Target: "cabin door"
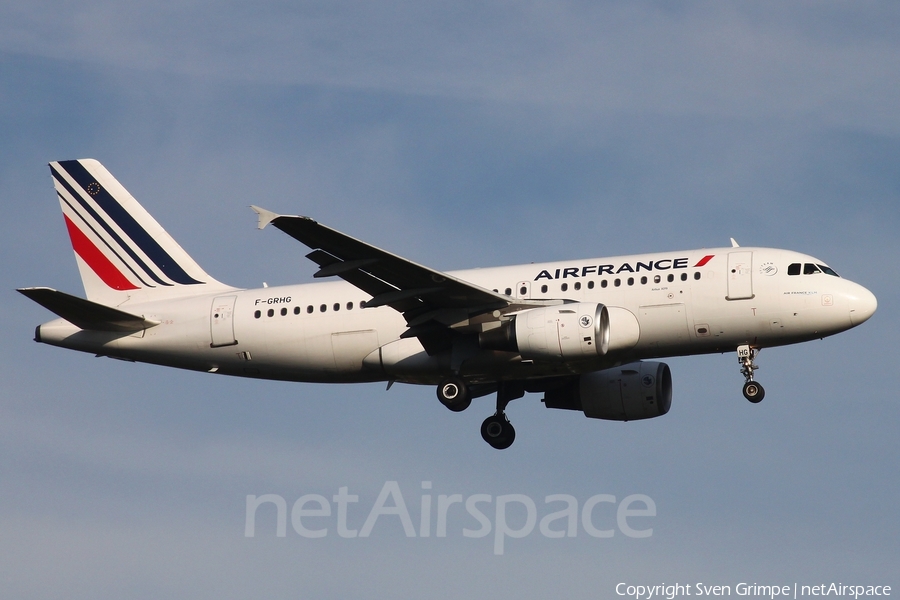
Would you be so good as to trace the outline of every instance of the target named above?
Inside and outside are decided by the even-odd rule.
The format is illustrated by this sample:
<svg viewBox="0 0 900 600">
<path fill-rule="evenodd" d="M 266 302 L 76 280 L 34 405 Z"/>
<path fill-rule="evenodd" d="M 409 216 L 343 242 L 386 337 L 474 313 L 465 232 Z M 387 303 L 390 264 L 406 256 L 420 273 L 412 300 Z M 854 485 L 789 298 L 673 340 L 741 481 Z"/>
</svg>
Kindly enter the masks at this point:
<svg viewBox="0 0 900 600">
<path fill-rule="evenodd" d="M 234 334 L 234 328 L 233 319 L 236 296 L 216 297 L 212 304 L 210 313 L 211 343 L 211 347 L 215 347 L 228 346 L 237 344 Z"/>
<path fill-rule="evenodd" d="M 752 286 L 752 252 L 746 251 L 732 252 L 728 254 L 728 271 L 727 275 L 728 287 L 727 299 L 731 300 L 750 299 L 754 297 Z"/>
</svg>

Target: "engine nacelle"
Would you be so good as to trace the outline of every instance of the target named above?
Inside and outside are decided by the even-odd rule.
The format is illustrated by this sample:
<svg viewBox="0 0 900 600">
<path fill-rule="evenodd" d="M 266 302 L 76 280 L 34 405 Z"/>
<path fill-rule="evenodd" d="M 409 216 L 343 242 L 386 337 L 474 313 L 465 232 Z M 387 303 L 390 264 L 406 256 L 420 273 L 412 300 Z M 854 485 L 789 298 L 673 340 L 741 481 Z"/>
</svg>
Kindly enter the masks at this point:
<svg viewBox="0 0 900 600">
<path fill-rule="evenodd" d="M 479 343 L 482 349 L 500 350 L 520 353 L 523 359 L 562 360 L 588 359 L 605 355 L 609 346 L 609 316 L 605 305 L 596 303 L 572 303 L 531 309 L 515 315 L 495 329 L 489 330 L 479 335 Z"/>
<path fill-rule="evenodd" d="M 582 375 L 568 385 L 545 392 L 544 403 L 549 408 L 582 410 L 587 417 L 600 419 L 624 421 L 645 419 L 665 415 L 671 407 L 672 381 L 670 369 L 665 363 L 651 362 L 636 362 L 630 364 Z"/>
</svg>

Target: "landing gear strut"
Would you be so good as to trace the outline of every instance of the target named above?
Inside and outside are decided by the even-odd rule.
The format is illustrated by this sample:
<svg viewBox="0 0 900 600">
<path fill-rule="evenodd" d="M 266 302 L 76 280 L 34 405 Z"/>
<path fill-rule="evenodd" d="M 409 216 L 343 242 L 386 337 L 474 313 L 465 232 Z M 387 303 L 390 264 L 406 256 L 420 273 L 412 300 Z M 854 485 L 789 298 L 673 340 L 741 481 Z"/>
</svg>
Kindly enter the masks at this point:
<svg viewBox="0 0 900 600">
<path fill-rule="evenodd" d="M 758 353 L 757 349 L 752 348 L 748 345 L 742 345 L 737 348 L 739 362 L 742 366 L 741 371 L 745 378 L 745 383 L 742 391 L 745 398 L 753 403 L 758 403 L 765 397 L 765 391 L 762 385 L 755 381 L 753 373 L 759 368 L 753 361 Z"/>
<path fill-rule="evenodd" d="M 505 449 L 511 446 L 515 439 L 515 430 L 505 413 L 505 408 L 511 400 L 524 396 L 524 390 L 522 386 L 507 382 L 500 382 L 497 394 L 497 409 L 494 415 L 488 417 L 482 424 L 481 431 L 483 439 L 495 449 Z"/>
</svg>

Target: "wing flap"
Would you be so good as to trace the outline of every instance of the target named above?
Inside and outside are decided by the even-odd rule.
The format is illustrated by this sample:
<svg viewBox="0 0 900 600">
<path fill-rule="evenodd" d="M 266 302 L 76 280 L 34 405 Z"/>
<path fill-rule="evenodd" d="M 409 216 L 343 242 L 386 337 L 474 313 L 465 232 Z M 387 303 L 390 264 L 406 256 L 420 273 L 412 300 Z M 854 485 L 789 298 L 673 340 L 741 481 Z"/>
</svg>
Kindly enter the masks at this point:
<svg viewBox="0 0 900 600">
<path fill-rule="evenodd" d="M 338 260 L 334 263 L 323 267 L 312 276 L 315 278 L 320 278 L 334 276 L 338 276 L 348 272 L 366 267 L 378 262 L 378 259 L 361 259 L 357 260 L 342 261 Z"/>
<path fill-rule="evenodd" d="M 102 331 L 133 332 L 156 326 L 159 322 L 74 296 L 47 287 L 19 288 L 18 291 L 22 294 L 81 329 Z"/>
</svg>

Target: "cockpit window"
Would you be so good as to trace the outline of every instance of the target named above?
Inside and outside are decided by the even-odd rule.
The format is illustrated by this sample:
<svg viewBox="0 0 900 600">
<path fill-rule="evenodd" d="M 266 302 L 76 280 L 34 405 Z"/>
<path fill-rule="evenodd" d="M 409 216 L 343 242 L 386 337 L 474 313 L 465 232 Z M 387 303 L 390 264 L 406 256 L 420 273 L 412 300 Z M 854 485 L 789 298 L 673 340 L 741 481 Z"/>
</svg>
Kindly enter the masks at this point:
<svg viewBox="0 0 900 600">
<path fill-rule="evenodd" d="M 803 274 L 806 275 L 812 274 L 821 273 L 821 272 L 815 264 L 809 263 L 805 263 L 804 266 Z"/>
<path fill-rule="evenodd" d="M 826 274 L 837 277 L 840 277 L 834 270 L 827 266 L 823 265 L 817 265 L 819 269 Z"/>
<path fill-rule="evenodd" d="M 793 276 L 800 275 L 802 266 L 802 273 L 805 275 L 817 274 L 824 273 L 832 276 L 839 277 L 839 275 L 831 268 L 825 265 L 809 263 L 802 264 L 800 263 L 793 263 L 788 266 L 787 274 Z"/>
</svg>

